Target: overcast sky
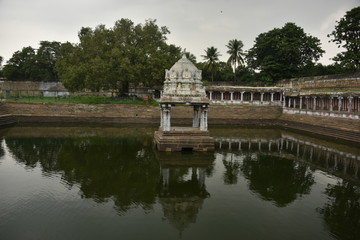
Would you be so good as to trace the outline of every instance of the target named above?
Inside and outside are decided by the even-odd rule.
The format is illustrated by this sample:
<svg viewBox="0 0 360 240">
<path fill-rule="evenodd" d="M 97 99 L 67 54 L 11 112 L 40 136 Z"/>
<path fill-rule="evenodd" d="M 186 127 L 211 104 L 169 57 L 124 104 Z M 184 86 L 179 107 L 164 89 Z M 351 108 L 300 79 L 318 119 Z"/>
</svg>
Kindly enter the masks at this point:
<svg viewBox="0 0 360 240">
<path fill-rule="evenodd" d="M 322 43 L 322 47 L 326 52 L 320 62 L 327 64 L 331 63 L 330 59 L 339 51 L 335 43 L 328 43 L 327 35 L 334 29 L 335 22 L 344 16 L 345 12 L 360 5 L 360 0 L 0 0 L 0 56 L 3 56 L 5 61 L 9 59 L 13 53 L 27 46 L 37 48 L 40 41 L 78 42 L 77 34 L 81 27 L 89 27 L 93 28 L 100 24 L 104 24 L 109 28 L 114 26 L 115 21 L 125 17 L 131 20 L 136 24 L 144 23 L 146 19 L 156 19 L 159 26 L 167 26 L 171 32 L 168 36 L 168 43 L 172 43 L 194 53 L 198 61 L 203 61 L 204 48 L 215 46 L 222 55 L 221 60 L 226 61 L 228 57 L 225 45 L 232 39 L 238 39 L 243 41 L 245 51 L 253 46 L 255 38 L 261 33 L 266 32 L 274 28 L 282 28 L 286 22 L 293 22 L 303 28 L 305 32 L 320 39 Z"/>
</svg>

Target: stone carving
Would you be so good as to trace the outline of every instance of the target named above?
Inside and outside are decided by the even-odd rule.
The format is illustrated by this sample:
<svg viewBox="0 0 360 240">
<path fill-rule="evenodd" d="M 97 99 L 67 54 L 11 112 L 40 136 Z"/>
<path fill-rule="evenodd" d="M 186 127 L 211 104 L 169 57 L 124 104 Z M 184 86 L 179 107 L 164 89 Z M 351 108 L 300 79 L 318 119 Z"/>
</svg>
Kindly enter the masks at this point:
<svg viewBox="0 0 360 240">
<path fill-rule="evenodd" d="M 182 58 L 178 62 L 174 64 L 170 70 L 166 70 L 165 73 L 164 91 L 160 102 L 173 103 L 209 103 L 209 100 L 206 96 L 205 89 L 201 81 L 201 70 L 198 70 L 191 61 L 186 58 L 185 53 Z"/>
</svg>

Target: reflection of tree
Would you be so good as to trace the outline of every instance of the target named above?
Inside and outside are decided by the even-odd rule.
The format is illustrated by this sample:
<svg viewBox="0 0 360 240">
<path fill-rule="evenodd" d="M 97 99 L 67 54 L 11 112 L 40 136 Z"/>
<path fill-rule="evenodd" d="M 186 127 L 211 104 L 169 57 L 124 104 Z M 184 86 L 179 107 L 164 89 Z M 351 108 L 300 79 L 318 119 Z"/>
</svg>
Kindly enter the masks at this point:
<svg viewBox="0 0 360 240">
<path fill-rule="evenodd" d="M 23 162 L 28 166 L 34 167 L 39 163 L 44 171 L 52 171 L 62 173 L 62 177 L 70 186 L 74 184 L 79 184 L 82 196 L 86 198 L 91 198 L 98 202 L 104 202 L 111 198 L 114 202 L 120 213 L 128 209 L 133 206 L 139 205 L 146 209 L 151 208 L 151 205 L 155 202 L 156 190 L 159 179 L 159 167 L 154 158 L 151 144 L 147 144 L 151 139 L 139 138 L 86 138 L 64 139 L 47 138 L 41 139 L 7 139 L 6 142 L 10 150 L 16 157 L 17 161 Z"/>
<path fill-rule="evenodd" d="M 328 196 L 328 201 L 323 208 L 319 208 L 318 211 L 323 217 L 326 224 L 330 230 L 330 232 L 338 237 L 338 239 L 360 239 L 360 188 L 348 182 L 344 182 L 342 183 L 338 183 L 338 185 L 330 185 L 329 183 L 325 191 Z"/>
<path fill-rule="evenodd" d="M 225 185 L 226 184 L 236 184 L 238 180 L 238 176 L 240 171 L 240 166 L 241 164 L 234 154 L 230 153 L 230 157 L 227 157 L 227 155 L 224 155 L 223 163 L 225 168 L 224 176 L 223 176 Z"/>
<path fill-rule="evenodd" d="M 6 138 L 6 144 L 13 154 L 18 162 L 24 163 L 27 167 L 35 168 L 39 162 L 42 167 L 42 171 L 47 172 L 55 170 L 58 158 L 59 152 L 61 151 L 61 147 L 65 140 L 63 139 L 36 138 L 35 138 Z"/>
<path fill-rule="evenodd" d="M 264 200 L 273 201 L 279 207 L 284 207 L 296 199 L 300 195 L 309 193 L 314 181 L 312 173 L 307 170 L 307 166 L 294 161 L 272 156 L 258 155 L 257 160 L 253 160 L 249 157 L 245 158 L 241 167 L 241 170 L 246 178 L 249 180 L 249 189 L 258 193 Z"/>
</svg>

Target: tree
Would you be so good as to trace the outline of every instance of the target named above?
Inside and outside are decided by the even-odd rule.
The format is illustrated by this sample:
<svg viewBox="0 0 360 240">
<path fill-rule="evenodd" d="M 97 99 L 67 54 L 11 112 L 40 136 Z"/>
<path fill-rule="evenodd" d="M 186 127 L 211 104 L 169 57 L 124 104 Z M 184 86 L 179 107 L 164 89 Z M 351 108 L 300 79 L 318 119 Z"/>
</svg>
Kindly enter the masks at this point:
<svg viewBox="0 0 360 240">
<path fill-rule="evenodd" d="M 20 51 L 16 51 L 12 56 L 4 67 L 3 71 L 4 77 L 5 77 L 10 80 L 37 80 L 37 74 L 38 70 L 36 64 L 36 52 L 33 48 L 29 46 L 30 47 L 25 47 Z"/>
<path fill-rule="evenodd" d="M 12 80 L 18 80 L 41 81 L 56 81 L 58 80 L 57 76 L 55 72 L 55 65 L 60 49 L 61 43 L 55 42 L 41 41 L 39 49 L 37 50 L 29 46 L 24 48 L 20 51 L 15 52 L 7 63 L 4 67 L 4 75 L 7 79 Z"/>
<path fill-rule="evenodd" d="M 39 73 L 38 71 L 38 76 L 37 78 L 44 81 L 58 81 L 58 79 L 57 75 L 55 71 L 55 66 L 60 49 L 62 43 L 54 41 L 52 42 L 46 41 L 42 41 L 41 40 L 39 49 L 37 50 L 36 59 L 36 63 L 38 67 Z"/>
<path fill-rule="evenodd" d="M 213 82 L 214 80 L 214 73 L 215 73 L 217 68 L 217 64 L 221 55 L 216 48 L 212 46 L 212 47 L 207 48 L 205 51 L 206 54 L 202 56 L 206 62 L 205 69 L 211 72 L 211 78 Z"/>
<path fill-rule="evenodd" d="M 3 58 L 4 57 L 0 56 L 0 77 L 3 77 L 2 64 Z"/>
<path fill-rule="evenodd" d="M 236 75 L 237 65 L 241 65 L 244 63 L 244 59 L 243 56 L 245 55 L 242 49 L 244 45 L 243 44 L 241 40 L 233 39 L 234 40 L 230 40 L 228 44 L 226 46 L 228 49 L 227 53 L 231 56 L 229 58 L 227 62 L 227 63 L 233 66 L 234 74 L 234 79 L 236 82 Z"/>
<path fill-rule="evenodd" d="M 150 86 L 161 84 L 164 78 L 164 69 L 171 67 L 180 56 L 180 48 L 166 43 L 166 36 L 170 31 L 165 27 L 160 27 L 156 25 L 156 20 L 148 20 L 143 24 L 135 25 L 130 19 L 121 19 L 115 23 L 113 28 L 108 29 L 103 25 L 99 25 L 95 29 L 87 28 L 82 28 L 79 33 L 80 44 L 74 44 L 67 43 L 61 49 L 61 57 L 57 63 L 56 68 L 61 80 L 68 89 L 72 91 L 80 91 L 86 89 L 93 91 L 107 90 L 114 91 L 118 94 L 127 94 L 130 83 L 135 87 L 139 84 Z"/>
<path fill-rule="evenodd" d="M 281 79 L 297 77 L 299 76 L 299 70 L 303 67 L 309 64 L 313 64 L 321 57 L 324 52 L 320 46 L 320 40 L 317 38 L 306 34 L 303 29 L 297 26 L 293 23 L 286 23 L 284 27 L 280 28 L 275 28 L 265 33 L 262 33 L 256 38 L 254 46 L 249 50 L 246 58 L 248 64 L 253 70 L 261 72 L 265 76 L 265 79 L 271 79 L 272 81 Z"/>
<path fill-rule="evenodd" d="M 334 31 L 327 37 L 334 37 L 331 41 L 336 43 L 340 49 L 341 46 L 347 50 L 338 54 L 332 59 L 347 68 L 351 68 L 360 71 L 360 7 L 356 7 L 346 13 L 345 16 L 338 21 Z"/>
</svg>

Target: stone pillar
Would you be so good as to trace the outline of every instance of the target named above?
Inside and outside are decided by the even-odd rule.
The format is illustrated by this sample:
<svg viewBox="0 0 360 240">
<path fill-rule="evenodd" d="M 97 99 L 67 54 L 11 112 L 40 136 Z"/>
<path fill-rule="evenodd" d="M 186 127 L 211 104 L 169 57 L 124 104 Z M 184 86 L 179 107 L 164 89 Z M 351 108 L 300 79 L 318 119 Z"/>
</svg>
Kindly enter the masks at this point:
<svg viewBox="0 0 360 240">
<path fill-rule="evenodd" d="M 244 93 L 246 92 L 241 92 L 241 97 L 240 101 L 243 102 L 244 98 Z"/>
<path fill-rule="evenodd" d="M 261 94 L 260 102 L 263 103 L 263 98 L 264 92 L 259 93 Z"/>
<path fill-rule="evenodd" d="M 207 119 L 208 111 L 208 106 L 206 105 L 202 105 L 201 108 L 200 126 L 200 130 L 203 131 L 207 131 L 208 129 Z"/>
<path fill-rule="evenodd" d="M 323 97 L 320 98 L 321 110 L 324 110 L 325 108 L 325 98 Z"/>
<path fill-rule="evenodd" d="M 251 101 L 252 103 L 254 94 L 253 92 L 250 92 L 251 96 L 250 102 Z"/>
<path fill-rule="evenodd" d="M 299 108 L 301 111 L 303 103 L 303 98 L 304 97 L 300 96 L 300 99 Z"/>
<path fill-rule="evenodd" d="M 209 99 L 212 100 L 212 95 L 213 91 L 209 91 Z"/>
<path fill-rule="evenodd" d="M 286 106 L 286 98 L 283 94 L 283 108 L 287 107 Z"/>
<path fill-rule="evenodd" d="M 161 122 L 162 130 L 165 131 L 170 131 L 171 125 L 170 121 L 171 117 L 170 112 L 171 108 L 171 104 L 161 104 Z"/>
<path fill-rule="evenodd" d="M 288 100 L 288 108 L 292 107 L 291 106 L 291 97 L 289 97 Z"/>
<path fill-rule="evenodd" d="M 342 109 L 342 98 L 340 95 L 338 98 L 338 111 L 341 111 Z"/>
<path fill-rule="evenodd" d="M 233 101 L 233 96 L 234 92 L 230 92 L 230 101 Z"/>
<path fill-rule="evenodd" d="M 271 104 L 274 100 L 274 93 L 273 92 L 270 93 L 271 95 L 270 103 L 271 101 Z"/>
<path fill-rule="evenodd" d="M 353 100 L 352 102 L 353 98 L 354 97 L 350 96 L 348 98 L 348 111 L 349 113 L 352 112 L 353 102 L 352 104 Z"/>
<path fill-rule="evenodd" d="M 224 99 L 224 92 L 220 92 L 221 96 L 221 101 L 225 100 Z"/>
<path fill-rule="evenodd" d="M 313 97 L 313 110 L 316 110 L 316 98 L 318 97 Z"/>
<path fill-rule="evenodd" d="M 329 102 L 330 100 L 329 105 L 329 111 L 332 112 L 333 110 L 333 97 L 332 96 L 328 98 L 330 99 Z"/>
<path fill-rule="evenodd" d="M 194 109 L 193 120 L 193 126 L 194 128 L 198 128 L 200 124 L 199 120 L 199 116 L 200 106 L 198 105 L 194 105 Z"/>
</svg>

